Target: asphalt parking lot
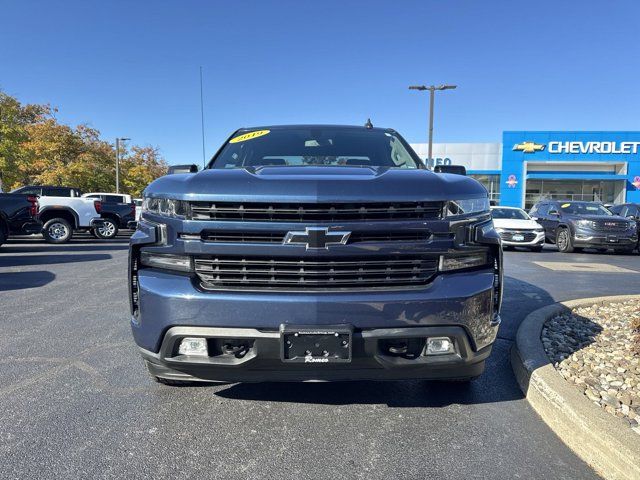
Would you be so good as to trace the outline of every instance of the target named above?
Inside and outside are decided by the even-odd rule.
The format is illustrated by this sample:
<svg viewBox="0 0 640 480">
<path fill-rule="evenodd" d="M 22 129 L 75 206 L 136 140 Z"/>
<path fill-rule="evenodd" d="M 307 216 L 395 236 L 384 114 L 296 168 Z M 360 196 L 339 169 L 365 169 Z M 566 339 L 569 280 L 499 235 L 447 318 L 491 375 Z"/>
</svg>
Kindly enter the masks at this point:
<svg viewBox="0 0 640 480">
<path fill-rule="evenodd" d="M 640 255 L 560 254 L 550 247 L 541 253 L 505 252 L 507 281 L 501 329 L 485 374 L 470 387 L 433 382 L 386 382 L 318 384 L 243 384 L 174 388 L 156 384 L 148 377 L 129 332 L 126 273 L 127 237 L 123 235 L 112 241 L 98 241 L 82 236 L 65 245 L 49 245 L 34 239 L 12 240 L 0 249 L 0 477 L 5 478 L 382 478 L 596 478 L 595 474 L 562 444 L 529 407 L 516 384 L 509 362 L 509 353 L 519 322 L 532 310 L 555 301 L 599 295 L 637 293 L 640 289 Z"/>
</svg>

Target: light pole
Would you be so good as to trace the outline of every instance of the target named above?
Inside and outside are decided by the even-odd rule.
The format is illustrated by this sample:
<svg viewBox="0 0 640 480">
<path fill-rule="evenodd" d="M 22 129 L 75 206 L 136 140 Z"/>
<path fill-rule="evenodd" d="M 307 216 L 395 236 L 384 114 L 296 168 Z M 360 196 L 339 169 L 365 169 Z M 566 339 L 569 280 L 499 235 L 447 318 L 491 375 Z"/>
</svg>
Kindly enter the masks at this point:
<svg viewBox="0 0 640 480">
<path fill-rule="evenodd" d="M 116 138 L 116 193 L 119 193 L 119 164 L 120 156 L 119 152 L 120 148 L 120 142 L 124 142 L 125 141 L 130 140 L 130 138 Z"/>
<path fill-rule="evenodd" d="M 431 85 L 431 86 L 420 85 L 416 86 L 409 86 L 409 90 L 418 90 L 420 91 L 429 90 L 430 94 L 429 128 L 428 133 L 428 151 L 427 166 L 432 160 L 433 127 L 434 104 L 435 92 L 437 90 L 443 90 L 454 89 L 458 87 L 454 85 L 443 84 L 438 86 Z"/>
</svg>

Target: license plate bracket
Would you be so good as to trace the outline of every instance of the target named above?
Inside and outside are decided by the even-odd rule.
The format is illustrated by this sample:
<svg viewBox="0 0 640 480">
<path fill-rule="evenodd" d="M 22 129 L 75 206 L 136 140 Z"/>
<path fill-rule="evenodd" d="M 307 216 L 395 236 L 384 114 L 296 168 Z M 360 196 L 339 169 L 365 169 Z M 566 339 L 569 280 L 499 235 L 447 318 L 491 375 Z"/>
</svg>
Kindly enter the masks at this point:
<svg viewBox="0 0 640 480">
<path fill-rule="evenodd" d="M 281 360 L 287 363 L 301 363 L 318 365 L 332 363 L 350 363 L 352 356 L 352 347 L 353 327 L 349 325 L 305 326 L 282 325 L 280 330 Z"/>
<path fill-rule="evenodd" d="M 618 243 L 619 240 L 617 236 L 615 235 L 608 235 L 607 238 L 607 242 L 610 243 Z"/>
</svg>

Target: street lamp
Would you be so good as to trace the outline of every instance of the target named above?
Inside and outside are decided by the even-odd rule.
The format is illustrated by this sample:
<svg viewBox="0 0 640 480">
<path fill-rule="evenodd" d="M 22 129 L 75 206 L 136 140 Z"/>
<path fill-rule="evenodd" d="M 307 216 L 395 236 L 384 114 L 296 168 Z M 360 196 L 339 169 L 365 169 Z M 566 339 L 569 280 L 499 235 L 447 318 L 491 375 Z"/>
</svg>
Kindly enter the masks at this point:
<svg viewBox="0 0 640 480">
<path fill-rule="evenodd" d="M 130 138 L 126 138 L 122 137 L 123 138 L 116 138 L 116 193 L 119 193 L 119 167 L 120 153 L 119 155 L 120 147 L 120 142 L 124 142 L 125 141 L 130 140 Z"/>
<path fill-rule="evenodd" d="M 420 91 L 429 90 L 430 94 L 430 107 L 429 120 L 428 143 L 428 153 L 427 164 L 432 161 L 432 151 L 433 129 L 434 102 L 435 92 L 437 90 L 443 90 L 454 89 L 458 87 L 455 85 L 451 85 L 443 84 L 435 87 L 434 85 L 428 86 L 423 85 L 415 86 L 409 86 L 409 90 L 418 90 Z"/>
</svg>

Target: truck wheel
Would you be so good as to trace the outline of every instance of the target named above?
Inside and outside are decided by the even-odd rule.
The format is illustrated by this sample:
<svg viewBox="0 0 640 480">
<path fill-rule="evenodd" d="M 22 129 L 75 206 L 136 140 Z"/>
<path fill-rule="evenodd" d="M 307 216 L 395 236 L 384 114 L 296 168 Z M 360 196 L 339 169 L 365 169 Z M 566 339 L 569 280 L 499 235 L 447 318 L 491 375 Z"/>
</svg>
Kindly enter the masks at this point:
<svg viewBox="0 0 640 480">
<path fill-rule="evenodd" d="M 560 252 L 565 253 L 570 253 L 574 252 L 573 242 L 572 241 L 570 231 L 566 228 L 562 228 L 558 230 L 556 237 L 556 244 Z"/>
<path fill-rule="evenodd" d="M 68 221 L 62 218 L 53 218 L 45 223 L 43 229 L 43 235 L 46 242 L 56 244 L 66 243 L 73 237 L 73 230 Z"/>
<path fill-rule="evenodd" d="M 104 239 L 110 239 L 115 238 L 118 232 L 118 227 L 113 219 L 103 219 L 103 224 L 94 228 L 94 232 L 97 238 Z"/>
</svg>

